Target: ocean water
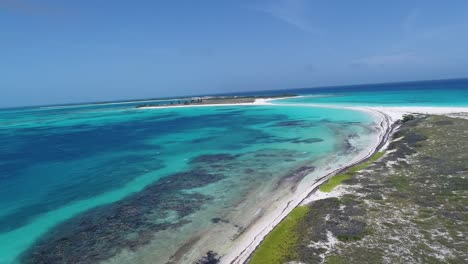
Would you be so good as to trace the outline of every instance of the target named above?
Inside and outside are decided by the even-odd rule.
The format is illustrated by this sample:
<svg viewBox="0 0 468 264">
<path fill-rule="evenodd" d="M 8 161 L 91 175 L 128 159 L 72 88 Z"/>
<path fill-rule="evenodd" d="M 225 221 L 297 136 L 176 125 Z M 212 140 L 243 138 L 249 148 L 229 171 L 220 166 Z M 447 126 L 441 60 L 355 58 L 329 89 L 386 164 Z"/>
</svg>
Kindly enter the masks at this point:
<svg viewBox="0 0 468 264">
<path fill-rule="evenodd" d="M 304 96 L 304 97 L 281 100 L 276 101 L 276 103 L 303 104 L 327 104 L 353 106 L 409 106 L 464 107 L 468 106 L 468 79 L 459 79 L 461 80 L 430 81 L 403 83 L 375 84 L 350 86 L 304 89 L 294 89 L 278 92 L 277 90 L 274 94 L 283 93 L 291 93 Z"/>
<path fill-rule="evenodd" d="M 297 93 L 306 97 L 278 100 L 271 106 L 227 106 L 160 109 L 135 109 L 141 102 L 94 104 L 6 109 L 0 111 L 0 263 L 169 263 L 190 263 L 210 249 L 224 254 L 231 244 L 257 221 L 276 208 L 282 208 L 281 201 L 305 190 L 322 171 L 346 164 L 358 154 L 369 149 L 378 131 L 376 117 L 364 112 L 326 108 L 326 104 L 353 105 L 418 106 L 468 106 L 468 80 L 463 80 L 308 89 L 255 93 L 264 94 Z M 324 107 L 297 106 L 293 104 L 323 104 Z"/>
<path fill-rule="evenodd" d="M 202 231 L 208 231 L 217 225 L 219 235 L 230 238 L 241 232 L 255 219 L 255 213 L 246 216 L 242 213 L 259 210 L 261 202 L 256 205 L 251 201 L 267 201 L 277 189 L 288 190 L 280 195 L 292 195 L 305 174 L 314 170 L 314 162 L 332 156 L 351 158 L 353 152 L 364 149 L 375 133 L 374 117 L 362 112 L 333 109 L 287 106 L 262 106 L 200 107 L 144 110 L 134 108 L 135 104 L 123 104 L 7 109 L 0 112 L 0 263 L 97 263 L 108 260 L 112 263 L 164 263 L 171 258 L 177 257 L 178 250 Z M 291 182 L 288 177 L 296 173 L 299 178 Z"/>
</svg>

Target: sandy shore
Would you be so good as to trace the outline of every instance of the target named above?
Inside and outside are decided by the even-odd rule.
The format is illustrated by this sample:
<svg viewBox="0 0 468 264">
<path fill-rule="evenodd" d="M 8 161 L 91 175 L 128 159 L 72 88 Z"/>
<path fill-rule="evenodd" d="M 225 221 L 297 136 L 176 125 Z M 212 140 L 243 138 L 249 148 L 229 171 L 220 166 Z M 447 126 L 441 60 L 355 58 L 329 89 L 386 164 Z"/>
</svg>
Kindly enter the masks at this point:
<svg viewBox="0 0 468 264">
<path fill-rule="evenodd" d="M 462 113 L 468 113 L 468 107 L 390 107 L 380 106 L 378 107 L 366 107 L 366 108 L 382 112 L 391 117 L 393 121 L 400 119 L 403 115 L 408 114 L 424 114 L 447 115 L 451 116 L 456 115 Z"/>
</svg>

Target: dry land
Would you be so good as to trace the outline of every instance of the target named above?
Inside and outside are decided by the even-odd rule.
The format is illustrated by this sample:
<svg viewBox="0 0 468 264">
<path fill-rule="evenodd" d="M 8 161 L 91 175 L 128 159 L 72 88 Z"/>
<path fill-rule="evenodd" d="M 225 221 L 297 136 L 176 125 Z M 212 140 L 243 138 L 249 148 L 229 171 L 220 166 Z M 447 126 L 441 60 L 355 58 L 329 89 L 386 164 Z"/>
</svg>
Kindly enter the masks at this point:
<svg viewBox="0 0 468 264">
<path fill-rule="evenodd" d="M 227 96 L 205 97 L 199 97 L 176 99 L 169 103 L 165 104 L 150 104 L 152 103 L 138 105 L 136 108 L 162 108 L 182 106 L 192 106 L 215 105 L 224 105 L 247 104 L 252 104 L 259 100 L 266 99 L 278 99 L 291 97 L 295 97 L 298 95 L 290 94 L 279 94 L 281 95 L 261 96 Z"/>
<path fill-rule="evenodd" d="M 468 263 L 468 166 L 468 120 L 434 115 L 418 115 L 415 119 L 406 121 L 395 134 L 384 155 L 380 153 L 375 155 L 370 161 L 351 168 L 322 186 L 321 191 L 329 192 L 335 197 L 323 199 L 298 207 L 267 236 L 250 258 L 251 264 L 301 263 Z"/>
</svg>

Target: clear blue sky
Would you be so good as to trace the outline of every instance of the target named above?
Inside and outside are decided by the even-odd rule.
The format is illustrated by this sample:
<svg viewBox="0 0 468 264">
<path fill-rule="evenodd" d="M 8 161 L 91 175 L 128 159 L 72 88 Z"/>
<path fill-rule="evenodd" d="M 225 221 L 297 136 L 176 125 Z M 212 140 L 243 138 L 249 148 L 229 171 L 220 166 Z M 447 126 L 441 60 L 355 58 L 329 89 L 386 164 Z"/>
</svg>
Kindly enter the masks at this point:
<svg viewBox="0 0 468 264">
<path fill-rule="evenodd" d="M 307 1 L 303 0 L 239 1 L 206 0 L 124 1 L 0 0 L 0 107 L 150 97 L 253 90 L 277 89 L 363 83 L 468 77 L 468 1 L 344 1 Z"/>
</svg>

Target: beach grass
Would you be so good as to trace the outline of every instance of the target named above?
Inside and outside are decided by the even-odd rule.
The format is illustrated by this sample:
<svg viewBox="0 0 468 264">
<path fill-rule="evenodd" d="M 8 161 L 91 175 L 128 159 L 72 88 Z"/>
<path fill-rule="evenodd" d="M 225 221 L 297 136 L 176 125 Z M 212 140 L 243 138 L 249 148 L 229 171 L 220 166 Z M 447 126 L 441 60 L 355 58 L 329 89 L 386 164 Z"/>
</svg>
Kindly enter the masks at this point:
<svg viewBox="0 0 468 264">
<path fill-rule="evenodd" d="M 372 155 L 368 161 L 364 162 L 352 167 L 348 170 L 348 173 L 355 173 L 368 167 L 374 162 L 381 158 L 385 153 L 386 152 L 378 152 L 373 155 Z"/>
<path fill-rule="evenodd" d="M 370 157 L 368 161 L 358 164 L 350 168 L 344 173 L 338 174 L 330 178 L 326 183 L 321 186 L 320 187 L 320 191 L 325 192 L 329 192 L 333 191 L 334 188 L 339 185 L 344 181 L 350 179 L 351 179 L 353 174 L 368 167 L 374 162 L 381 158 L 385 153 L 386 152 L 378 152 L 376 153 Z"/>
<path fill-rule="evenodd" d="M 296 246 L 299 241 L 300 234 L 298 229 L 298 225 L 308 213 L 310 209 L 308 206 L 299 206 L 294 209 L 287 217 L 268 234 L 254 253 L 249 263 L 252 264 L 281 264 L 296 259 Z"/>
<path fill-rule="evenodd" d="M 329 179 L 327 183 L 323 184 L 320 188 L 320 191 L 325 192 L 330 192 L 337 186 L 343 182 L 344 180 L 351 179 L 352 175 L 348 174 L 344 173 L 346 174 L 340 174 L 336 175 Z"/>
</svg>

